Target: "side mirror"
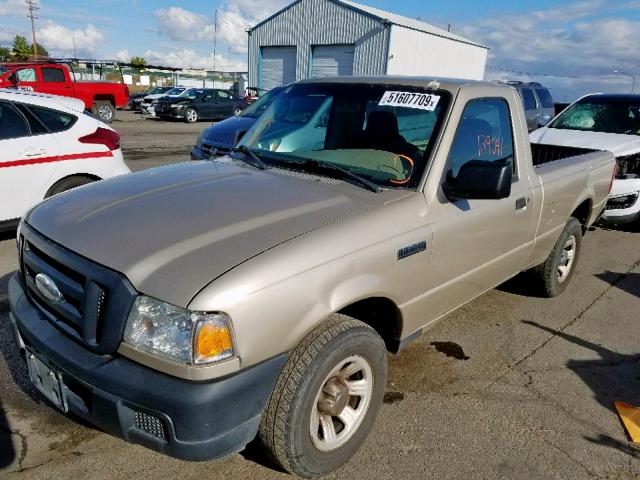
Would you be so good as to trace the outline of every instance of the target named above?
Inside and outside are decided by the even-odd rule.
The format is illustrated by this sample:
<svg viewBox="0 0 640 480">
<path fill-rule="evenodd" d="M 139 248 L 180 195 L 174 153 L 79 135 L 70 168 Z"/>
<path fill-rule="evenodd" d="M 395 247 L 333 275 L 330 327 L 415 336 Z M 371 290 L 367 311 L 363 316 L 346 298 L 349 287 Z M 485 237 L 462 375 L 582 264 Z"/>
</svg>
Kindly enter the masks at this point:
<svg viewBox="0 0 640 480">
<path fill-rule="evenodd" d="M 455 179 L 451 170 L 447 173 L 447 180 L 442 186 L 444 192 L 448 199 L 452 200 L 465 199 L 502 199 L 510 196 L 513 177 L 513 169 L 511 160 L 490 162 L 477 160 L 473 160 L 462 165 Z"/>
<path fill-rule="evenodd" d="M 12 72 L 8 77 L 9 82 L 10 82 L 15 86 L 17 86 L 19 84 L 19 80 L 18 76 L 16 72 Z"/>
</svg>

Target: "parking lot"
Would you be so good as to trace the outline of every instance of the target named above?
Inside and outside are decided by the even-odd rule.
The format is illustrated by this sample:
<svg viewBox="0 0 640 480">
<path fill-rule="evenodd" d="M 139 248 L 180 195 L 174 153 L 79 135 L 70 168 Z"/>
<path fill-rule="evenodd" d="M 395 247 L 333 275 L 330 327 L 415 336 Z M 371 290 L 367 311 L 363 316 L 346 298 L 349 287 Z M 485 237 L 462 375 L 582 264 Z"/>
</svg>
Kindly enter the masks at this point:
<svg viewBox="0 0 640 480">
<path fill-rule="evenodd" d="M 359 453 L 344 468 L 326 477 L 338 479 L 374 478 L 441 479 L 478 478 L 630 479 L 640 477 L 640 448 L 629 441 L 612 405 L 615 400 L 640 404 L 640 331 L 638 327 L 640 287 L 640 228 L 613 229 L 595 228 L 587 234 L 576 275 L 564 295 L 552 300 L 532 296 L 527 277 L 522 275 L 455 311 L 397 356 L 390 356 L 390 372 L 384 404 L 374 430 Z M 172 459 L 138 446 L 128 444 L 56 411 L 31 386 L 10 329 L 7 284 L 17 265 L 14 239 L 6 238 L 0 245 L 0 476 L 12 479 L 64 479 L 196 478 L 257 479 L 292 478 L 278 471 L 254 443 L 243 452 L 217 462 L 191 463 Z M 189 151 L 206 122 L 195 124 L 146 120 L 130 112 L 123 112 L 113 125 L 121 134 L 125 159 L 133 171 L 188 159 Z"/>
</svg>

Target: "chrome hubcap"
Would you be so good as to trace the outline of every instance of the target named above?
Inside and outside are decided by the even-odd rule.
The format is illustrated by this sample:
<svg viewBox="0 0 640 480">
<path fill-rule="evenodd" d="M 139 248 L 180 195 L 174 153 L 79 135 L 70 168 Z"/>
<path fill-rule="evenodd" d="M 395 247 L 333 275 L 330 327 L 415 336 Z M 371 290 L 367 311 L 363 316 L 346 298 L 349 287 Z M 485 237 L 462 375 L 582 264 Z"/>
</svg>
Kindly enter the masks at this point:
<svg viewBox="0 0 640 480">
<path fill-rule="evenodd" d="M 197 117 L 196 116 L 196 112 L 194 111 L 190 111 L 186 113 L 189 121 L 193 122 L 195 121 Z"/>
<path fill-rule="evenodd" d="M 111 119 L 112 115 L 112 111 L 109 107 L 102 105 L 104 106 L 99 107 L 98 112 L 99 117 L 100 117 L 107 120 Z"/>
<path fill-rule="evenodd" d="M 369 363 L 361 356 L 351 356 L 337 364 L 325 379 L 316 397 L 310 419 L 310 433 L 313 444 L 319 450 L 325 452 L 335 450 L 349 441 L 358 429 L 365 417 L 371 402 L 373 387 L 373 373 Z"/>
<path fill-rule="evenodd" d="M 559 283 L 563 283 L 568 277 L 571 271 L 572 266 L 574 262 L 576 251 L 576 241 L 575 236 L 572 235 L 566 242 L 560 255 L 560 260 L 558 265 L 557 270 L 558 279 Z"/>
</svg>

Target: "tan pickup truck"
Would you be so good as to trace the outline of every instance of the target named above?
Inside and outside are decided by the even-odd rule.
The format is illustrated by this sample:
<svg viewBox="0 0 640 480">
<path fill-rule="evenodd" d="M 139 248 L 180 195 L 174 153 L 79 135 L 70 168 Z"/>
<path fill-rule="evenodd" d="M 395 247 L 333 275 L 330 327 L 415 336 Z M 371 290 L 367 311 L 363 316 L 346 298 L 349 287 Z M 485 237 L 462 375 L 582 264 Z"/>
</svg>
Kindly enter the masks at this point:
<svg viewBox="0 0 640 480">
<path fill-rule="evenodd" d="M 47 200 L 25 216 L 18 233 L 20 269 L 9 282 L 11 317 L 34 384 L 51 402 L 110 433 L 176 457 L 194 460 L 218 458 L 238 451 L 257 435 L 282 468 L 304 477 L 325 473 L 347 461 L 364 441 L 381 406 L 387 375 L 387 352 L 395 353 L 453 310 L 522 271 L 535 269 L 541 293 L 559 295 L 573 276 L 583 235 L 603 210 L 612 181 L 614 159 L 611 153 L 530 144 L 520 99 L 514 88 L 504 85 L 396 77 L 354 78 L 296 82 L 281 94 L 227 157 L 154 169 L 76 189 Z"/>
</svg>

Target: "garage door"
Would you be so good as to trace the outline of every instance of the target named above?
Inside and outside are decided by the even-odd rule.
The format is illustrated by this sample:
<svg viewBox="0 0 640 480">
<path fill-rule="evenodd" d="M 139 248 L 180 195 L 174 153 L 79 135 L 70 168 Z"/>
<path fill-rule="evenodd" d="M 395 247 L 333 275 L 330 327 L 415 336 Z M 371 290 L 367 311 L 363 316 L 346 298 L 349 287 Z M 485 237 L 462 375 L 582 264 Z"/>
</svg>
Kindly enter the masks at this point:
<svg viewBox="0 0 640 480">
<path fill-rule="evenodd" d="M 329 46 L 317 46 L 313 47 L 312 60 L 312 66 L 311 77 L 318 78 L 332 76 L 344 76 L 353 75 L 354 51 L 354 45 L 333 45 Z"/>
<path fill-rule="evenodd" d="M 296 80 L 296 47 L 262 47 L 261 88 L 269 90 L 273 88 L 291 83 Z"/>
</svg>

